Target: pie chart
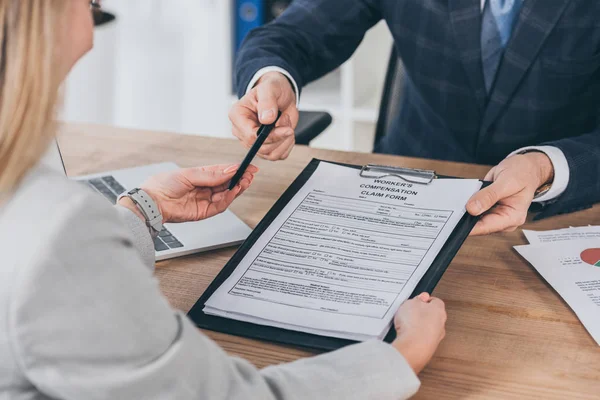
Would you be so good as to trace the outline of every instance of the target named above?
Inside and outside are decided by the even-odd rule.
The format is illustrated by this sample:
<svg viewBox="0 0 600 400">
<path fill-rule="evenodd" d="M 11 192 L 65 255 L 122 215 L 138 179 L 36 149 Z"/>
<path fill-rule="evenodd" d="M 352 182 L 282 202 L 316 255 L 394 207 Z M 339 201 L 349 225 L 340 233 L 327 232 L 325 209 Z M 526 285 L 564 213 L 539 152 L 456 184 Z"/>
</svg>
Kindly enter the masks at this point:
<svg viewBox="0 0 600 400">
<path fill-rule="evenodd" d="M 600 248 L 594 248 L 592 249 L 588 249 L 584 250 L 581 254 L 581 258 L 584 262 L 593 266 L 600 267 Z"/>
</svg>

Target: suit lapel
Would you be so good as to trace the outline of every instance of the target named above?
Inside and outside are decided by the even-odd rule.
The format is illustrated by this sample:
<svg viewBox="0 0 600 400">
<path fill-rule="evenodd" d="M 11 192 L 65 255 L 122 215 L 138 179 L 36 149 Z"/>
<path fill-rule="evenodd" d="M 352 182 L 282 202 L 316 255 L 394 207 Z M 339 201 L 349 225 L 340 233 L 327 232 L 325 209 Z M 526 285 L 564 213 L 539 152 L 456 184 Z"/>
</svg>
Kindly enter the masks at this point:
<svg viewBox="0 0 600 400">
<path fill-rule="evenodd" d="M 456 44 L 459 50 L 459 54 L 474 92 L 476 101 L 481 111 L 483 111 L 487 96 L 483 74 L 481 55 L 481 28 L 482 22 L 481 5 L 480 0 L 448 0 L 450 16 L 450 20 L 456 39 Z"/>
<path fill-rule="evenodd" d="M 485 111 L 481 131 L 485 133 L 501 114 L 507 103 L 511 99 L 522 80 L 536 58 L 545 41 L 558 22 L 570 0 L 525 0 L 523 6 L 499 67 L 495 83 L 490 94 L 488 104 Z"/>
</svg>

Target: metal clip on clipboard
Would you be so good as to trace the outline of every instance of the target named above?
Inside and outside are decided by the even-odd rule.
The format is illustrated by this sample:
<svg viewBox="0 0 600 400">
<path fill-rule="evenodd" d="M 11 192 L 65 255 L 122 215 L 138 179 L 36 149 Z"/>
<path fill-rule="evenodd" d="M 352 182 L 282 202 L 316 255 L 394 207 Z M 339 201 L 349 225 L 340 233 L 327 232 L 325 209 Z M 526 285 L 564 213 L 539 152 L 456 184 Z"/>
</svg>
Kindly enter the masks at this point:
<svg viewBox="0 0 600 400">
<path fill-rule="evenodd" d="M 360 174 L 361 177 L 373 179 L 381 179 L 385 177 L 391 176 L 399 178 L 407 182 L 415 184 L 427 185 L 437 178 L 436 172 L 431 170 L 424 170 L 399 167 L 369 164 L 362 167 Z"/>
</svg>

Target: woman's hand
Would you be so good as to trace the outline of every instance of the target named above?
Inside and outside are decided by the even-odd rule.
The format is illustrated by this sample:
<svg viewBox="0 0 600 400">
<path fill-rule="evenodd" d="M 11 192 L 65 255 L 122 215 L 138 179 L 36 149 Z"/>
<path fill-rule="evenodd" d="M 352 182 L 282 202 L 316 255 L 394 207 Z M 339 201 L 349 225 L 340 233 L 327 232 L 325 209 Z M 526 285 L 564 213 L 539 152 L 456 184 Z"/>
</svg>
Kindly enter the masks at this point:
<svg viewBox="0 0 600 400">
<path fill-rule="evenodd" d="M 402 354 L 416 374 L 419 374 L 429 362 L 433 356 L 440 343 L 445 336 L 445 325 L 447 317 L 443 301 L 437 298 L 431 296 L 427 293 L 423 293 L 415 298 L 406 302 L 401 306 L 396 314 L 394 322 L 397 333 L 397 337 L 392 345 Z"/>
<path fill-rule="evenodd" d="M 227 209 L 235 199 L 250 186 L 254 178 L 254 174 L 258 172 L 258 168 L 253 165 L 249 166 L 239 183 L 233 190 L 229 191 L 228 185 L 240 165 L 216 165 L 212 166 L 181 169 L 176 171 L 159 174 L 148 179 L 141 187 L 156 203 L 163 217 L 163 222 L 187 222 L 203 220 L 221 213 Z"/>
</svg>

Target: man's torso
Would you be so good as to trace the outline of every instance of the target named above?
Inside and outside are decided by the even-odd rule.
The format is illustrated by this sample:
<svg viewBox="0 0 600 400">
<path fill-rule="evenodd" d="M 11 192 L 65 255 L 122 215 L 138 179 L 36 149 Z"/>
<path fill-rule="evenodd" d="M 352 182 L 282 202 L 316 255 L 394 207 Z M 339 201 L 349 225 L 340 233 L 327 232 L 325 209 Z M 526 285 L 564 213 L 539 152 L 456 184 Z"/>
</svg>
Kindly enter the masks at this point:
<svg viewBox="0 0 600 400">
<path fill-rule="evenodd" d="M 410 1 L 382 0 L 379 5 L 392 34 L 399 54 L 406 68 L 407 80 L 403 106 L 389 134 L 379 146 L 378 151 L 434 158 L 494 164 L 517 148 L 589 133 L 597 128 L 600 106 L 600 2 L 585 0 L 525 0 L 490 93 L 485 90 L 481 57 L 481 29 L 482 17 L 480 0 L 434 0 Z"/>
</svg>

